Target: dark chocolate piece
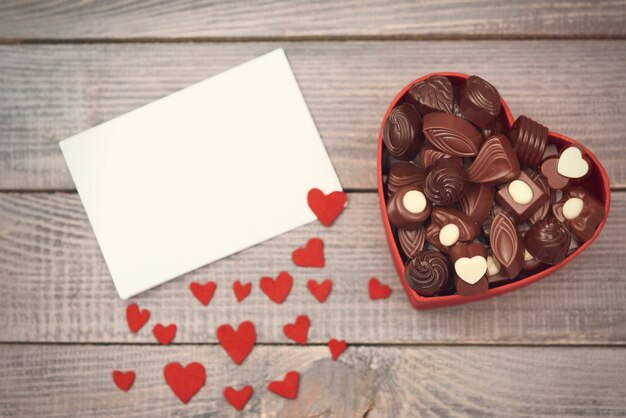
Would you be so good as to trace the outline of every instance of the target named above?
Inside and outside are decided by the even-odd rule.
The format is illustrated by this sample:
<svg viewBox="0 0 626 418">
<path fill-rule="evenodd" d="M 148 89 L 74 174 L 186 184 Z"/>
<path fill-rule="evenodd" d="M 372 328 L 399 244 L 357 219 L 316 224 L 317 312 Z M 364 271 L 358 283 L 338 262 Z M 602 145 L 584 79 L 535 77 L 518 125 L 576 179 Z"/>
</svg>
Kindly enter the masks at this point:
<svg viewBox="0 0 626 418">
<path fill-rule="evenodd" d="M 463 281 L 470 285 L 474 285 L 482 279 L 484 279 L 487 269 L 487 250 L 481 243 L 471 243 L 467 244 L 459 243 L 450 248 L 449 252 L 451 261 L 454 269 L 455 275 Z"/>
<path fill-rule="evenodd" d="M 433 165 L 437 161 L 442 158 L 457 158 L 443 152 L 435 148 L 431 144 L 425 143 L 421 148 L 418 155 L 423 167 L 427 168 Z"/>
<path fill-rule="evenodd" d="M 483 141 L 482 135 L 471 123 L 459 117 L 447 113 L 439 112 L 434 112 L 424 116 L 423 128 L 426 139 L 437 149 L 450 155 L 461 157 L 468 157 L 477 155 Z"/>
<path fill-rule="evenodd" d="M 533 224 L 537 222 L 537 221 L 546 217 L 550 210 L 550 189 L 547 180 L 539 172 L 531 171 L 529 174 L 530 178 L 540 187 L 549 198 L 529 217 L 529 222 Z"/>
<path fill-rule="evenodd" d="M 518 117 L 511 128 L 510 139 L 516 154 L 521 162 L 533 169 L 537 168 L 542 159 L 548 138 L 548 128 L 523 115 Z"/>
<path fill-rule="evenodd" d="M 467 183 L 464 188 L 464 193 L 458 203 L 461 210 L 463 212 L 478 223 L 481 224 L 485 221 L 494 202 L 495 189 L 491 186 L 474 183 Z"/>
<path fill-rule="evenodd" d="M 435 250 L 424 250 L 417 253 L 405 266 L 405 277 L 410 287 L 417 293 L 422 296 L 434 296 L 445 288 L 450 280 L 450 266 L 446 257 L 441 253 Z"/>
<path fill-rule="evenodd" d="M 484 142 L 478 154 L 468 170 L 469 181 L 477 183 L 498 184 L 507 182 L 517 177 L 520 171 L 520 167 L 519 162 L 513 148 L 506 137 L 502 135 L 497 135 L 491 137 Z"/>
<path fill-rule="evenodd" d="M 553 209 L 558 219 L 562 219 L 565 225 L 574 235 L 577 239 L 583 242 L 588 241 L 593 235 L 597 227 L 605 217 L 605 210 L 603 205 L 597 199 L 580 187 L 572 186 L 563 191 L 562 199 L 553 205 Z"/>
<path fill-rule="evenodd" d="M 551 156 L 544 159 L 541 164 L 539 169 L 542 175 L 545 179 L 548 185 L 552 189 L 559 190 L 563 189 L 568 186 L 571 180 L 570 179 L 559 174 L 557 169 L 559 161 L 559 156 Z"/>
<path fill-rule="evenodd" d="M 526 248 L 524 251 L 524 259 L 522 267 L 522 272 L 526 274 L 531 275 L 536 273 L 548 267 L 549 266 L 539 261 L 529 253 Z"/>
<path fill-rule="evenodd" d="M 590 175 L 592 166 L 590 159 L 585 155 L 579 147 L 575 146 L 570 146 L 563 149 L 559 156 L 557 167 L 557 173 L 564 177 L 577 180 L 582 180 Z"/>
<path fill-rule="evenodd" d="M 496 199 L 497 203 L 509 210 L 516 218 L 518 222 L 522 222 L 527 219 L 550 198 L 537 183 L 533 180 L 522 170 L 518 177 L 509 183 L 502 185 L 496 194 Z"/>
<path fill-rule="evenodd" d="M 487 277 L 484 276 L 477 281 L 476 283 L 472 284 L 466 282 L 457 276 L 455 276 L 454 280 L 456 288 L 458 294 L 464 296 L 473 296 L 482 294 L 486 292 L 489 287 L 489 283 Z"/>
<path fill-rule="evenodd" d="M 441 112 L 452 113 L 453 109 L 453 90 L 451 82 L 448 78 L 441 76 L 433 76 L 425 80 L 417 83 L 412 86 L 407 93 L 406 97 L 408 102 L 412 104 L 417 110 L 423 114 L 434 112 Z"/>
<path fill-rule="evenodd" d="M 410 104 L 404 103 L 394 108 L 389 115 L 383 129 L 383 141 L 389 152 L 392 156 L 398 159 L 407 161 L 412 159 L 416 156 L 423 141 L 422 126 L 422 121 L 420 115 Z"/>
<path fill-rule="evenodd" d="M 454 245 L 458 242 L 471 242 L 477 237 L 480 231 L 479 225 L 471 218 L 462 212 L 456 209 L 448 207 L 434 207 L 431 213 L 431 222 L 426 229 L 426 240 L 431 244 L 440 250 L 446 253 L 448 252 L 448 248 Z"/>
<path fill-rule="evenodd" d="M 485 139 L 486 139 L 492 136 L 500 134 L 505 135 L 508 139 L 509 133 L 509 128 L 502 122 L 500 118 L 497 118 L 494 127 L 491 129 L 481 129 L 481 133 Z"/>
<path fill-rule="evenodd" d="M 424 170 L 412 164 L 399 162 L 392 165 L 389 171 L 387 182 L 387 188 L 388 196 L 392 197 L 399 188 L 408 185 L 416 186 L 421 189 L 423 188 L 425 174 Z"/>
<path fill-rule="evenodd" d="M 387 202 L 387 211 L 389 220 L 394 226 L 409 230 L 414 230 L 419 228 L 423 222 L 427 220 L 432 208 L 431 202 L 427 199 L 422 190 L 413 185 L 408 185 L 400 188 Z"/>
<path fill-rule="evenodd" d="M 522 237 L 515 225 L 507 215 L 500 213 L 495 217 L 491 226 L 490 239 L 491 248 L 494 255 L 500 264 L 501 268 L 501 273 L 508 278 L 515 278 L 520 272 L 522 268 L 524 256 L 524 247 Z"/>
<path fill-rule="evenodd" d="M 464 86 L 459 95 L 458 104 L 463 116 L 478 126 L 484 129 L 488 129 L 493 128 L 496 119 L 500 113 L 501 105 L 500 96 L 495 87 L 480 77 L 474 75 L 467 78 Z"/>
<path fill-rule="evenodd" d="M 567 255 L 571 240 L 571 235 L 563 223 L 554 218 L 546 218 L 534 224 L 526 233 L 524 239 L 525 247 L 532 256 L 542 263 L 553 265 L 562 261 Z"/>
<path fill-rule="evenodd" d="M 503 213 L 508 216 L 513 220 L 514 218 L 510 211 L 503 207 L 496 204 L 494 204 L 491 208 L 486 218 L 483 222 L 481 226 L 482 230 L 482 234 L 485 239 L 490 240 L 490 236 L 491 228 L 493 221 L 499 213 Z"/>
<path fill-rule="evenodd" d="M 426 169 L 426 175 L 424 183 L 424 192 L 431 202 L 440 205 L 450 205 L 458 201 L 463 194 L 465 185 L 467 182 L 467 172 L 461 160 L 456 158 L 439 159 L 434 165 Z"/>
<path fill-rule="evenodd" d="M 423 227 L 419 227 L 418 229 L 412 230 L 407 230 L 398 228 L 398 239 L 400 243 L 400 247 L 407 258 L 413 258 L 417 253 L 423 249 L 425 240 L 425 231 Z"/>
</svg>

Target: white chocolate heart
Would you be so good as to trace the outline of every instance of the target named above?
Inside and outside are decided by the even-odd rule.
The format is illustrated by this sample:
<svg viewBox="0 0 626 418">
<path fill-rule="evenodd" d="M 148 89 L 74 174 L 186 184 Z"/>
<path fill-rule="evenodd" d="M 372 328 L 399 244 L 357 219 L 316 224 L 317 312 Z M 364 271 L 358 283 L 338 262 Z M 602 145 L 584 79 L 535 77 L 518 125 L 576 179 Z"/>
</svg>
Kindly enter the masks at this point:
<svg viewBox="0 0 626 418">
<path fill-rule="evenodd" d="M 525 205 L 531 202 L 533 198 L 533 192 L 531 188 L 527 183 L 522 180 L 517 179 L 511 182 L 508 186 L 508 191 L 512 199 L 517 203 L 521 205 Z"/>
<path fill-rule="evenodd" d="M 415 214 L 423 212 L 426 207 L 427 203 L 425 195 L 421 192 L 417 190 L 409 190 L 403 197 L 402 203 L 405 208 L 410 212 Z"/>
<path fill-rule="evenodd" d="M 499 273 L 501 266 L 497 259 L 491 255 L 487 257 L 487 275 L 490 277 L 495 275 Z"/>
<path fill-rule="evenodd" d="M 578 148 L 573 146 L 566 149 L 561 153 L 557 166 L 557 172 L 563 176 L 566 177 L 575 179 L 580 178 L 587 174 L 589 170 L 589 164 L 582 156 L 582 151 Z"/>
<path fill-rule="evenodd" d="M 441 244 L 445 246 L 451 246 L 455 244 L 459 239 L 460 233 L 458 226 L 454 224 L 448 224 L 441 228 L 439 235 L 439 239 Z"/>
<path fill-rule="evenodd" d="M 579 216 L 583 209 L 584 203 L 582 199 L 574 197 L 575 198 L 569 198 L 564 204 L 562 208 L 562 212 L 564 217 L 569 220 L 573 219 Z"/>
<path fill-rule="evenodd" d="M 471 258 L 467 257 L 463 257 L 457 260 L 454 265 L 456 273 L 459 278 L 472 285 L 478 282 L 485 274 L 487 270 L 487 260 L 483 257 L 478 255 Z"/>
</svg>

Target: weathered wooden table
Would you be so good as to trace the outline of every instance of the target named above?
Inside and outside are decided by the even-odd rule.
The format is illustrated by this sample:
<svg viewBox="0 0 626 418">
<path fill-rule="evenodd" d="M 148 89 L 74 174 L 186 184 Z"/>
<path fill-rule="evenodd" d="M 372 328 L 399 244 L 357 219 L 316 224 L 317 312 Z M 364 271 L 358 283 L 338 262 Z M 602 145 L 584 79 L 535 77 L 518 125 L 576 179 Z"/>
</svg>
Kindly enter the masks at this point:
<svg viewBox="0 0 626 418">
<path fill-rule="evenodd" d="M 626 416 L 626 192 L 626 1 L 381 1 L 201 2 L 59 1 L 49 2 L 4 0 L 0 8 L 0 416 L 238 416 L 221 396 L 224 386 L 251 384 L 256 391 L 242 416 L 323 417 L 486 416 Z M 137 297 L 136 301 L 153 312 L 149 325 L 136 335 L 129 334 L 124 314 L 127 303 L 119 300 L 58 148 L 57 141 L 277 47 L 284 47 L 332 160 L 349 195 L 350 206 L 332 228 L 326 230 L 315 223 L 214 264 Z M 496 85 L 515 115 L 528 114 L 555 130 L 580 140 L 598 155 L 611 176 L 613 209 L 603 235 L 586 253 L 549 279 L 513 294 L 465 306 L 422 313 L 410 309 L 391 264 L 380 221 L 375 192 L 375 146 L 380 119 L 397 90 L 415 77 L 439 69 L 481 74 Z M 316 234 L 327 244 L 327 266 L 316 278 L 332 277 L 334 290 L 325 305 L 314 300 L 304 286 L 311 272 L 291 266 L 290 251 Z M 163 366 L 170 361 L 185 363 L 196 360 L 207 367 L 207 384 L 186 407 L 173 396 L 162 377 Z M 215 328 L 222 323 L 236 324 L 247 318 L 256 321 L 259 342 L 243 366 L 235 366 L 216 343 Z M 258 289 L 258 278 L 287 268 L 297 281 L 287 303 L 275 306 Z M 284 400 L 266 391 L 266 384 L 292 368 L 303 373 L 298 400 Z M 282 335 L 282 325 L 305 312 L 313 321 L 308 346 L 295 346 Z M 192 281 L 217 280 L 219 290 L 207 308 L 190 296 L 188 284 Z M 179 331 L 173 346 L 159 347 L 149 331 L 156 322 L 178 323 Z M 391 299 L 369 302 L 366 288 L 369 277 L 378 276 L 394 288 Z M 135 369 L 138 378 L 131 392 L 123 393 L 113 385 L 110 374 L 113 369 Z M 330 361 L 326 341 L 331 337 L 346 339 L 351 345 L 337 363 Z M 255 283 L 251 296 L 237 305 L 230 287 L 235 278 Z"/>
</svg>

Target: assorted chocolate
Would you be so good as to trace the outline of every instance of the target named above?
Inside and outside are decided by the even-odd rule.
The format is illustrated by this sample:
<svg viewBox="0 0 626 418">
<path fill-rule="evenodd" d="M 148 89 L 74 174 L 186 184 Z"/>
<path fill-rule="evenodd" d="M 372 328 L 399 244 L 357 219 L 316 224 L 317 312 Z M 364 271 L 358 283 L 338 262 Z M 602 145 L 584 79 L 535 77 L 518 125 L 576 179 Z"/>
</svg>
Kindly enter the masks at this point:
<svg viewBox="0 0 626 418">
<path fill-rule="evenodd" d="M 525 116 L 518 116 L 510 130 L 502 112 L 500 95 L 494 86 L 477 76 L 470 76 L 460 85 L 443 76 L 433 76 L 412 86 L 391 112 L 383 127 L 384 159 L 388 162 L 384 167 L 387 213 L 404 260 L 406 282 L 417 294 L 426 297 L 454 294 L 469 296 L 482 294 L 490 288 L 501 286 L 534 274 L 562 261 L 592 236 L 605 216 L 605 207 L 579 182 L 590 175 L 593 165 L 579 146 L 567 146 L 560 149 L 548 144 L 548 128 Z"/>
</svg>

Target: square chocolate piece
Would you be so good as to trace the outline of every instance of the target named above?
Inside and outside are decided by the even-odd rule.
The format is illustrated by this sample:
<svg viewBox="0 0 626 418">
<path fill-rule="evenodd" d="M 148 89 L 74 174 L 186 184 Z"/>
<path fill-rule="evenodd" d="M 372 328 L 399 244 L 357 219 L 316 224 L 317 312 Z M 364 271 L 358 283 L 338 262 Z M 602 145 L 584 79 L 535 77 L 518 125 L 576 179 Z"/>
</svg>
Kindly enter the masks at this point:
<svg viewBox="0 0 626 418">
<path fill-rule="evenodd" d="M 496 194 L 496 200 L 498 204 L 508 209 L 516 218 L 518 222 L 522 222 L 529 218 L 535 211 L 549 199 L 549 197 L 540 185 L 532 179 L 522 170 L 517 178 L 507 183 L 500 187 Z"/>
</svg>

